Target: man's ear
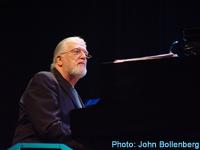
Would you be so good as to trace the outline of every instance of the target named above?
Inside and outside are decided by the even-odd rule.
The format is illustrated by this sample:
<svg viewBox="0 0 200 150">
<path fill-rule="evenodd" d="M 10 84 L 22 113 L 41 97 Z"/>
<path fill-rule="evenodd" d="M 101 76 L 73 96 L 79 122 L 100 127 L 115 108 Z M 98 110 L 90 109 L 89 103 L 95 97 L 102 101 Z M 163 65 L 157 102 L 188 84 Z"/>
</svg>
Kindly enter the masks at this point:
<svg viewBox="0 0 200 150">
<path fill-rule="evenodd" d="M 56 58 L 57 63 L 60 68 L 62 65 L 62 59 L 61 61 L 62 58 L 59 54 Z"/>
</svg>

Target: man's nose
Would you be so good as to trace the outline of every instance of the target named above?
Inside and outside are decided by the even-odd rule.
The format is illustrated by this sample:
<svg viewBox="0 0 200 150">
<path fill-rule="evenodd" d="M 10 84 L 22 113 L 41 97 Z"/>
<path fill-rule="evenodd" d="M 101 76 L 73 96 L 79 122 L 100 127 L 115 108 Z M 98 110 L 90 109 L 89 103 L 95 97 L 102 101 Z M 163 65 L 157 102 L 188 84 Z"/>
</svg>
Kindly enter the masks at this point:
<svg viewBox="0 0 200 150">
<path fill-rule="evenodd" d="M 80 57 L 86 59 L 87 56 L 86 55 L 82 50 L 81 53 Z"/>
</svg>

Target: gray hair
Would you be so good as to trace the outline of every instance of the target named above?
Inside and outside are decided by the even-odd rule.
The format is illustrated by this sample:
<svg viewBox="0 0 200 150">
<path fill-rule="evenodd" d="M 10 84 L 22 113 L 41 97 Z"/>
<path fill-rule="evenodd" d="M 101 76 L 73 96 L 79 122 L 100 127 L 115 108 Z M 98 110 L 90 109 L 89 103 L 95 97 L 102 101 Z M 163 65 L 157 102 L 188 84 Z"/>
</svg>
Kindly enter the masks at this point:
<svg viewBox="0 0 200 150">
<path fill-rule="evenodd" d="M 67 49 L 63 49 L 63 44 L 64 44 L 69 41 L 79 41 L 85 44 L 86 46 L 86 42 L 81 38 L 77 36 L 73 36 L 75 37 L 69 37 L 62 40 L 56 47 L 54 51 L 53 60 L 52 65 L 51 63 L 50 69 L 53 69 L 55 66 L 57 62 L 56 59 L 57 56 L 61 54 L 61 53 L 65 50 Z"/>
</svg>

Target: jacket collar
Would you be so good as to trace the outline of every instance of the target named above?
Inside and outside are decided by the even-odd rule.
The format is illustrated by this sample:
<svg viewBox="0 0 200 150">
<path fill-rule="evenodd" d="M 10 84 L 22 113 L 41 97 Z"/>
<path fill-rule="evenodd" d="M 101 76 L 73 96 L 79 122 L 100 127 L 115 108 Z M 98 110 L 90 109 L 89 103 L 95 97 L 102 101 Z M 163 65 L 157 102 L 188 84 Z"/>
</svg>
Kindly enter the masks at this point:
<svg viewBox="0 0 200 150">
<path fill-rule="evenodd" d="M 80 108 L 78 104 L 77 103 L 76 99 L 74 95 L 75 95 L 74 90 L 72 86 L 60 73 L 56 68 L 54 68 L 50 71 L 53 73 L 61 87 L 65 90 L 64 91 L 68 93 L 73 102 L 77 108 Z M 83 108 L 85 107 L 79 95 L 78 95 Z"/>
</svg>

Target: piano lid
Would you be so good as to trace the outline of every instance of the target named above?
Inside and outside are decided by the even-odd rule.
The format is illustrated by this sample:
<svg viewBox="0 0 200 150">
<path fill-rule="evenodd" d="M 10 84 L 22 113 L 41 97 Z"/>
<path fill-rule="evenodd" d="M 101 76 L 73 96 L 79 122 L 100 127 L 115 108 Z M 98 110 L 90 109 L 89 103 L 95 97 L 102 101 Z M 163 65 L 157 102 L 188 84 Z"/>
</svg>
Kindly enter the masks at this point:
<svg viewBox="0 0 200 150">
<path fill-rule="evenodd" d="M 150 60 L 130 62 L 119 63 L 115 64 L 116 63 L 102 64 L 102 73 L 103 83 L 102 89 L 103 93 L 102 98 L 107 100 L 101 100 L 104 106 L 108 106 L 109 107 L 113 105 L 125 106 L 135 108 L 143 107 L 148 108 L 154 108 L 161 109 L 171 107 L 176 107 L 181 105 L 188 107 L 189 100 L 198 101 L 195 97 L 199 91 L 200 87 L 199 81 L 200 69 L 199 71 L 200 63 L 199 56 L 192 56 L 188 57 L 180 57 L 161 59 Z"/>
</svg>

